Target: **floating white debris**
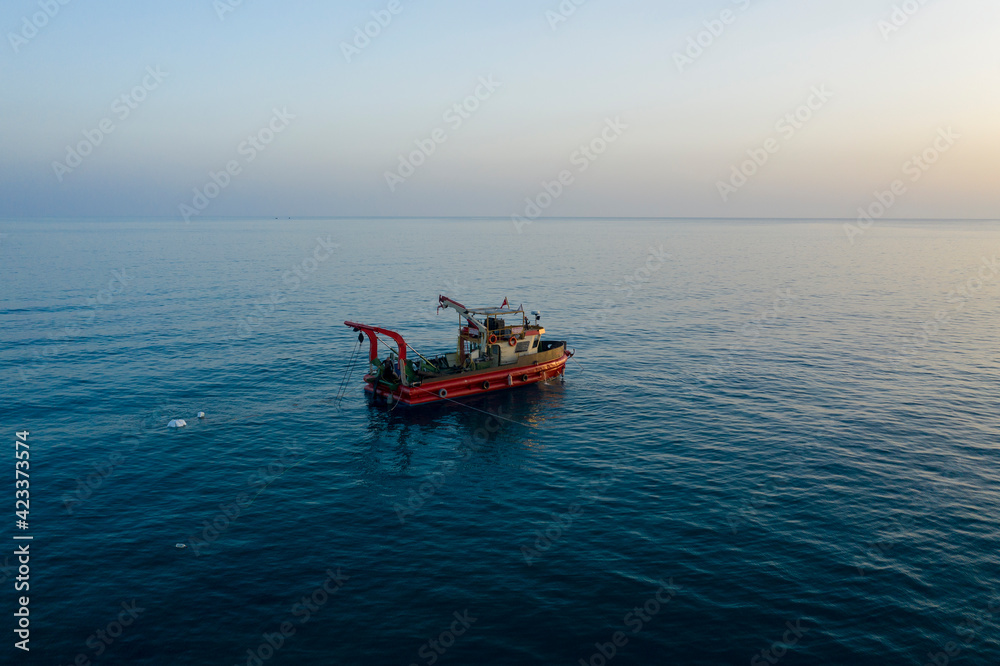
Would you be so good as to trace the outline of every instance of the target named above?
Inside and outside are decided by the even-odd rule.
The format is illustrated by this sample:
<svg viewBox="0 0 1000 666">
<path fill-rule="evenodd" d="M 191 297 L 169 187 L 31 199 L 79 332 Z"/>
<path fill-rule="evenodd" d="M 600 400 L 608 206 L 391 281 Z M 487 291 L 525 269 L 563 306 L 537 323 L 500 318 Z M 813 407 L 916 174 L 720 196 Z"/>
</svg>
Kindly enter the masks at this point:
<svg viewBox="0 0 1000 666">
<path fill-rule="evenodd" d="M 205 417 L 205 413 L 203 412 L 199 412 L 196 416 L 200 419 L 204 419 Z"/>
<path fill-rule="evenodd" d="M 179 549 L 182 549 L 187 547 L 185 543 L 178 543 L 174 545 L 176 546 L 175 547 Z"/>
<path fill-rule="evenodd" d="M 183 427 L 187 425 L 185 420 L 181 419 L 174 419 L 169 422 L 168 425 L 169 428 L 176 428 Z"/>
</svg>

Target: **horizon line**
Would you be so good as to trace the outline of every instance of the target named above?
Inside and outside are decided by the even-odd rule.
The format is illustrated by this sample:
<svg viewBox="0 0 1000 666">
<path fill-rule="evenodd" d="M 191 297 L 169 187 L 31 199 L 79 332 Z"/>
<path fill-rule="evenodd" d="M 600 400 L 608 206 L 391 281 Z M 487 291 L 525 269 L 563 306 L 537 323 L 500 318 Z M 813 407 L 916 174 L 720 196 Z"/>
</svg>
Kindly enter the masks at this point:
<svg viewBox="0 0 1000 666">
<path fill-rule="evenodd" d="M 441 215 L 401 215 L 387 216 L 381 215 L 319 216 L 293 216 L 244 215 L 240 216 L 218 216 L 204 217 L 194 221 L 257 220 L 416 220 L 510 220 L 513 216 Z M 648 221 L 674 220 L 725 221 L 816 221 L 845 222 L 858 221 L 855 217 L 846 218 L 826 217 L 726 217 L 704 216 L 546 216 L 535 218 L 530 222 L 570 220 L 625 220 Z M 181 218 L 174 216 L 96 215 L 94 216 L 58 216 L 14 217 L 0 216 L 0 221 L 71 220 L 139 220 L 174 221 L 183 222 Z M 936 217 L 892 218 L 882 217 L 877 222 L 993 222 L 1000 221 L 1000 217 L 989 218 Z"/>
</svg>

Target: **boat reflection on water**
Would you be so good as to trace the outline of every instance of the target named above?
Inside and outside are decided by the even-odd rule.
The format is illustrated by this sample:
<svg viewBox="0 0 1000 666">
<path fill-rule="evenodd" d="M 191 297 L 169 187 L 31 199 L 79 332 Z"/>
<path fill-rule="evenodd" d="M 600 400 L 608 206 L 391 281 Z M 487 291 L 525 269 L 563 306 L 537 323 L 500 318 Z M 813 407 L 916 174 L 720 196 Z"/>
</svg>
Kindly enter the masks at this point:
<svg viewBox="0 0 1000 666">
<path fill-rule="evenodd" d="M 521 458 L 528 452 L 540 447 L 537 430 L 558 419 L 561 412 L 564 388 L 560 379 L 512 390 L 426 405 L 418 409 L 394 408 L 368 400 L 367 434 L 363 443 L 368 464 L 390 474 L 405 473 L 417 464 L 426 464 L 426 459 L 419 463 L 413 458 L 422 447 L 430 446 L 441 451 L 428 454 L 443 460 L 464 457 L 481 464 L 505 464 L 508 460 Z"/>
</svg>

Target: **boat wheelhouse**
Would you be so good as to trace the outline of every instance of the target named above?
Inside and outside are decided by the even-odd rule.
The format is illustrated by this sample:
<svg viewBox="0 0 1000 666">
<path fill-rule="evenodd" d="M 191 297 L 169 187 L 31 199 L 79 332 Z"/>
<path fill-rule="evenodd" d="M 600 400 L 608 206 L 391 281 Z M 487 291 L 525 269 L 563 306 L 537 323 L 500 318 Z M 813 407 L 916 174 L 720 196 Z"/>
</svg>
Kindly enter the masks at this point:
<svg viewBox="0 0 1000 666">
<path fill-rule="evenodd" d="M 366 393 L 392 404 L 417 405 L 530 385 L 562 375 L 567 361 L 574 354 L 567 350 L 565 341 L 541 340 L 546 331 L 540 323 L 541 314 L 533 310 L 531 322 L 522 308 L 510 308 L 506 302 L 499 308 L 469 308 L 445 296 L 439 296 L 439 309 L 453 309 L 459 314 L 459 328 L 455 350 L 435 357 L 426 357 L 415 350 L 395 331 L 349 321 L 343 322 L 359 334 L 359 343 L 367 336 L 369 341 L 369 371 L 364 377 Z M 379 358 L 379 343 L 389 351 L 384 358 Z"/>
</svg>

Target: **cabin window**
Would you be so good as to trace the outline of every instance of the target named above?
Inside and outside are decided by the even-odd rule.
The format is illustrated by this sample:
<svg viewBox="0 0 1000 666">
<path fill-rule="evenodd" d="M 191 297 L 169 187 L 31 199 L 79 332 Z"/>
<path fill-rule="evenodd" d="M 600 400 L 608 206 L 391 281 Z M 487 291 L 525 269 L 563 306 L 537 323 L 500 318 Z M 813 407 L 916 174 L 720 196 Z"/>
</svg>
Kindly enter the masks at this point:
<svg viewBox="0 0 1000 666">
<path fill-rule="evenodd" d="M 528 341 L 518 342 L 515 349 L 516 353 L 520 353 L 524 352 L 528 350 L 531 343 Z"/>
<path fill-rule="evenodd" d="M 534 340 L 532 344 L 532 349 L 537 348 L 539 342 L 540 336 L 533 336 Z"/>
</svg>

